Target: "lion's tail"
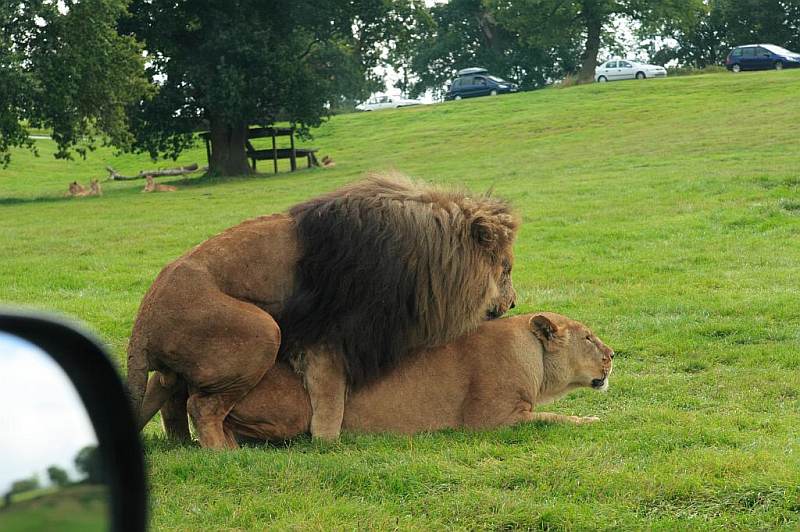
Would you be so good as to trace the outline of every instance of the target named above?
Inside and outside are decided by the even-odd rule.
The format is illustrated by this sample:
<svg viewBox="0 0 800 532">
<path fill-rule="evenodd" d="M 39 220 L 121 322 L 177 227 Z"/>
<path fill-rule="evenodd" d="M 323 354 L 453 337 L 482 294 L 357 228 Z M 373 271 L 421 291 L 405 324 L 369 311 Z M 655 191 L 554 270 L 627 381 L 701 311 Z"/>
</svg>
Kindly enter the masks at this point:
<svg viewBox="0 0 800 532">
<path fill-rule="evenodd" d="M 141 431 L 144 427 L 155 415 L 161 408 L 179 389 L 176 385 L 178 381 L 177 374 L 168 370 L 162 370 L 154 372 L 147 383 L 146 388 L 138 418 L 138 430 Z"/>
<path fill-rule="evenodd" d="M 150 368 L 145 350 L 138 340 L 136 335 L 134 334 L 129 343 L 127 365 L 127 385 L 132 407 L 134 417 L 138 422 L 141 418 L 143 401 L 147 385 L 148 372 Z"/>
</svg>

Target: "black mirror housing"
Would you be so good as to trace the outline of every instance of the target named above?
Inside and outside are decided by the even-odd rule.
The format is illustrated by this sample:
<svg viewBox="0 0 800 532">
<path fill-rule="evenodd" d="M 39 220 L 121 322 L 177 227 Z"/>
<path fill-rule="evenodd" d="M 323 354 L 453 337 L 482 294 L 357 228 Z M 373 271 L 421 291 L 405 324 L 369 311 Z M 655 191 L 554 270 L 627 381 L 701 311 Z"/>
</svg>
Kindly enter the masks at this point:
<svg viewBox="0 0 800 532">
<path fill-rule="evenodd" d="M 37 313 L 12 311 L 0 309 L 0 331 L 26 341 L 46 352 L 61 368 L 72 383 L 82 401 L 97 437 L 97 448 L 106 472 L 105 482 L 110 494 L 110 530 L 139 532 L 147 529 L 147 494 L 143 451 L 127 394 L 115 367 L 99 341 L 81 327 L 60 318 Z"/>
</svg>

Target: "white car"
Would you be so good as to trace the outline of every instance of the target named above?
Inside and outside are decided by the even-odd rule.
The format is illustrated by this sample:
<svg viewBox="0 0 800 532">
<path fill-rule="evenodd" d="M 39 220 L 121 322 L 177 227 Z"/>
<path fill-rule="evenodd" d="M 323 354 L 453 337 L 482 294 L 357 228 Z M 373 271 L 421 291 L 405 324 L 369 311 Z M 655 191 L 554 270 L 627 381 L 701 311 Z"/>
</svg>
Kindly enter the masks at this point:
<svg viewBox="0 0 800 532">
<path fill-rule="evenodd" d="M 664 67 L 656 65 L 645 64 L 627 60 L 610 60 L 596 68 L 595 78 L 597 82 L 603 82 L 627 79 L 640 79 L 666 77 L 668 73 Z"/>
<path fill-rule="evenodd" d="M 397 96 L 378 96 L 371 99 L 356 106 L 356 110 L 367 111 L 372 111 L 384 109 L 397 108 L 422 104 L 421 100 L 408 99 Z"/>
</svg>

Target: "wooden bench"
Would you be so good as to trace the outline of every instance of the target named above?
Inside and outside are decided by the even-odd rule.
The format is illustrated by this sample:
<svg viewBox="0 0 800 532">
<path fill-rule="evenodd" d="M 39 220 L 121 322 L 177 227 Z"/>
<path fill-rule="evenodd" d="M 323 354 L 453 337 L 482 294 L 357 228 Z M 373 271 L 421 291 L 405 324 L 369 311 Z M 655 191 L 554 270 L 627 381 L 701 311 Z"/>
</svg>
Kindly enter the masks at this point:
<svg viewBox="0 0 800 532">
<path fill-rule="evenodd" d="M 295 171 L 297 167 L 296 161 L 298 157 L 307 157 L 307 167 L 320 166 L 315 153 L 319 150 L 315 148 L 271 148 L 256 150 L 248 139 L 246 146 L 247 157 L 251 160 L 251 165 L 254 172 L 257 168 L 256 161 L 263 160 L 272 160 L 274 163 L 274 172 L 277 173 L 277 160 L 282 159 L 290 159 L 291 166 L 291 170 Z"/>
<path fill-rule="evenodd" d="M 253 171 L 257 170 L 257 160 L 273 160 L 274 173 L 278 173 L 278 159 L 290 159 L 291 171 L 297 170 L 297 157 L 306 157 L 309 168 L 313 166 L 320 166 L 316 156 L 317 148 L 296 148 L 294 142 L 294 135 L 295 131 L 293 127 L 260 127 L 249 129 L 245 147 L 247 156 L 251 161 Z M 272 148 L 256 149 L 249 140 L 257 138 L 272 138 Z M 288 136 L 290 140 L 290 148 L 277 148 L 276 138 L 281 136 Z M 199 135 L 205 140 L 207 155 L 210 165 L 211 157 L 211 149 L 210 134 L 206 132 Z"/>
</svg>

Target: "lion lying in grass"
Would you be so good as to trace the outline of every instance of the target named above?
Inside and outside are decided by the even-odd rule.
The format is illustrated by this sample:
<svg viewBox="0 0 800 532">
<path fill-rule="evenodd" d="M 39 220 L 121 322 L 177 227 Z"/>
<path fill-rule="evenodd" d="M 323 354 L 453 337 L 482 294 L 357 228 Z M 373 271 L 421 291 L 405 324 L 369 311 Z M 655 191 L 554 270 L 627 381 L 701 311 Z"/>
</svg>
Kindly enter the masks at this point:
<svg viewBox="0 0 800 532">
<path fill-rule="evenodd" d="M 614 353 L 584 325 L 558 314 L 538 313 L 484 322 L 478 330 L 442 347 L 425 350 L 406 360 L 394 371 L 373 384 L 350 395 L 346 401 L 343 429 L 359 432 L 387 432 L 408 434 L 423 431 L 463 427 L 475 429 L 496 427 L 530 421 L 566 422 L 579 424 L 597 421 L 597 417 L 577 417 L 534 411 L 535 406 L 550 402 L 576 389 L 586 387 L 606 391 Z M 284 439 L 309 432 L 312 412 L 310 401 L 299 376 L 286 364 L 278 364 L 267 372 L 258 385 L 236 405 L 224 422 L 226 434 L 268 440 Z"/>
</svg>

